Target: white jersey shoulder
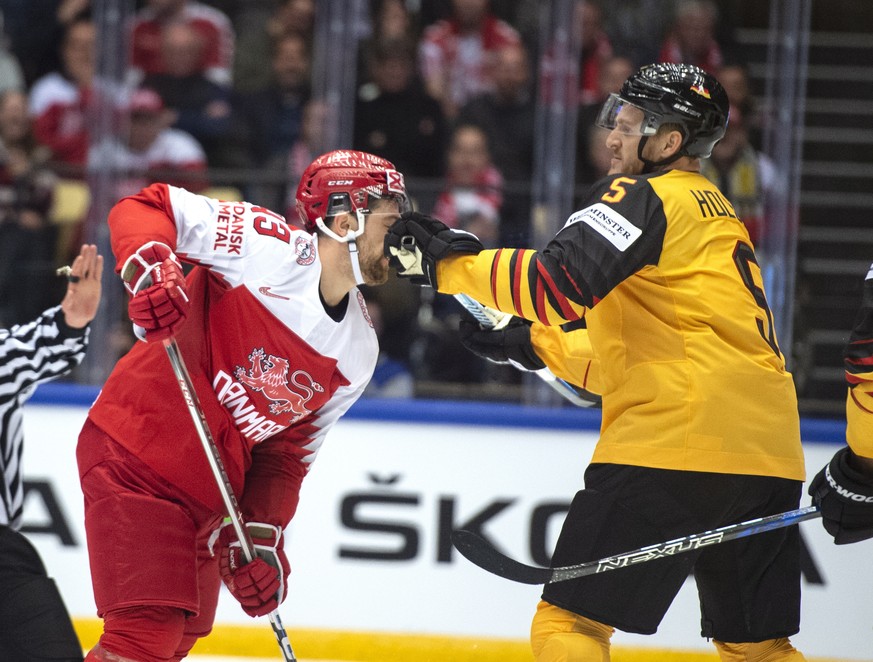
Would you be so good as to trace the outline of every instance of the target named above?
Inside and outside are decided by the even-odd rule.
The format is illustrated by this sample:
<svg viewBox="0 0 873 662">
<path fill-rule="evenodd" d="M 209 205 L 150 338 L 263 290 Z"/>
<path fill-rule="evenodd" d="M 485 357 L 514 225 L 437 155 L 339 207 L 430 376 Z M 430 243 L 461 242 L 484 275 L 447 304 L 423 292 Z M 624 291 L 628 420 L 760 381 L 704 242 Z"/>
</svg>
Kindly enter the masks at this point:
<svg viewBox="0 0 873 662">
<path fill-rule="evenodd" d="M 371 377 L 378 355 L 378 343 L 363 296 L 356 287 L 350 292 L 345 313 L 338 322 L 326 313 L 319 292 L 322 268 L 318 253 L 318 240 L 315 236 L 287 224 L 281 215 L 251 203 L 220 201 L 170 186 L 170 197 L 178 234 L 176 251 L 181 259 L 204 266 L 221 275 L 229 287 L 245 287 L 255 299 L 286 327 L 321 354 L 336 360 L 341 371 L 351 382 L 348 388 L 361 391 Z"/>
</svg>

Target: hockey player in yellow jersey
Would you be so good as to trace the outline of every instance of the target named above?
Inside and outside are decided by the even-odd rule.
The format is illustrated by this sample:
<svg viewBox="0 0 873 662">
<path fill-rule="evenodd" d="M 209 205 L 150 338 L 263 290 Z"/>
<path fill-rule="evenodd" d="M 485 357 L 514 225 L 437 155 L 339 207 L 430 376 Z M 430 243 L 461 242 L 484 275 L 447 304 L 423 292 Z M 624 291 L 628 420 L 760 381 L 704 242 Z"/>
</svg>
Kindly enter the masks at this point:
<svg viewBox="0 0 873 662">
<path fill-rule="evenodd" d="M 574 333 L 561 337 L 567 325 L 585 321 L 603 406 L 600 440 L 566 518 L 551 562 L 556 566 L 572 565 L 688 534 L 798 508 L 805 474 L 795 391 L 779 347 L 753 246 L 727 198 L 699 172 L 700 162 L 723 135 L 728 119 L 728 98 L 718 81 L 700 69 L 689 65 L 659 64 L 641 68 L 605 103 L 597 123 L 610 130 L 605 142 L 613 155 L 609 176 L 593 185 L 584 208 L 574 213 L 543 250 L 505 249 L 485 250 L 474 236 L 447 228 L 440 221 L 414 212 L 403 215 L 385 238 L 386 253 L 400 276 L 449 294 L 464 293 L 491 307 L 528 320 L 535 354 L 560 377 L 579 385 L 592 364 L 574 350 Z M 787 639 L 799 630 L 800 590 L 800 540 L 796 526 L 625 569 L 547 585 L 532 622 L 531 643 L 537 662 L 607 662 L 613 629 L 652 635 L 690 572 L 694 572 L 701 603 L 701 635 L 712 640 L 722 660 L 772 662 L 804 660 Z"/>
<path fill-rule="evenodd" d="M 813 503 L 821 508 L 824 527 L 837 544 L 847 544 L 873 538 L 873 264 L 864 282 L 861 305 L 844 354 L 846 375 L 848 385 L 846 405 L 847 425 L 847 445 L 836 452 L 833 458 L 812 480 L 809 490 Z"/>
</svg>

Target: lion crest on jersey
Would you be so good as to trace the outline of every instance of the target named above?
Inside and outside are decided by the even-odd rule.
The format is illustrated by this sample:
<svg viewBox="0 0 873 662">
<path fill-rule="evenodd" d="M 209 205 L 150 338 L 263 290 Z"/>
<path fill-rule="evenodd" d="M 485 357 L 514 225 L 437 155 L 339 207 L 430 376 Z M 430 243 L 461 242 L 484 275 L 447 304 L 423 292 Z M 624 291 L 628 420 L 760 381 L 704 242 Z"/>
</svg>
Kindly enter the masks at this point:
<svg viewBox="0 0 873 662">
<path fill-rule="evenodd" d="M 295 241 L 295 250 L 297 257 L 296 262 L 302 266 L 307 266 L 312 264 L 315 260 L 316 255 L 315 248 L 312 242 L 309 238 L 301 237 L 297 237 Z"/>
<path fill-rule="evenodd" d="M 271 401 L 269 407 L 271 414 L 294 413 L 292 424 L 312 412 L 304 406 L 313 396 L 315 392 L 323 393 L 324 387 L 315 381 L 306 371 L 300 370 L 293 372 L 289 378 L 289 361 L 284 358 L 266 354 L 262 348 L 257 348 L 248 356 L 251 366 L 249 371 L 238 365 L 233 373 L 239 381 L 254 391 L 262 393 Z M 289 382 L 302 391 L 303 395 L 289 387 Z"/>
</svg>

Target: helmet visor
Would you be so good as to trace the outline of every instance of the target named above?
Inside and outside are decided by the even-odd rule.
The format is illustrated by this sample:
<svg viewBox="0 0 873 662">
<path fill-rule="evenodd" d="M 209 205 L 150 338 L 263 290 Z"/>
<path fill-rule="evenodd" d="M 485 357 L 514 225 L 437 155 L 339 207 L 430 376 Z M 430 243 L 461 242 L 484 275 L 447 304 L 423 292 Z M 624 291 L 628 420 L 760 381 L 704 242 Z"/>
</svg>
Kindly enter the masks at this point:
<svg viewBox="0 0 873 662">
<path fill-rule="evenodd" d="M 604 104 L 596 121 L 596 125 L 611 131 L 616 129 L 622 134 L 631 136 L 654 135 L 661 122 L 661 118 L 658 114 L 647 111 L 623 99 L 618 94 L 612 93 Z"/>
<path fill-rule="evenodd" d="M 324 216 L 328 218 L 343 213 L 358 211 L 368 214 L 375 200 L 393 200 L 397 202 L 400 214 L 413 209 L 406 191 L 403 175 L 394 169 L 386 169 L 384 173 L 384 182 L 373 178 L 367 180 L 342 182 L 338 183 L 349 185 L 348 189 L 329 194 L 327 208 Z"/>
<path fill-rule="evenodd" d="M 409 198 L 405 192 L 391 192 L 393 191 L 383 192 L 378 193 L 370 192 L 368 195 L 367 207 L 361 210 L 363 213 L 372 213 L 372 208 L 374 201 L 381 200 L 393 201 L 397 203 L 399 213 L 402 214 L 412 210 L 412 205 Z"/>
</svg>

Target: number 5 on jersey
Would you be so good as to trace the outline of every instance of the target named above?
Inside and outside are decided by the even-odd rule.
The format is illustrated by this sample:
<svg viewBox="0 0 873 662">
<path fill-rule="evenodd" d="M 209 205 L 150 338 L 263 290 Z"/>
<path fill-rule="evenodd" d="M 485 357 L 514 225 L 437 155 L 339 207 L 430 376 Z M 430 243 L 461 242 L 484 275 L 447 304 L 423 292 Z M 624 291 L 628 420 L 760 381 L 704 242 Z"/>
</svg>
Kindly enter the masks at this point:
<svg viewBox="0 0 873 662">
<path fill-rule="evenodd" d="M 610 185 L 610 191 L 602 195 L 601 199 L 606 202 L 613 203 L 618 203 L 626 196 L 627 192 L 625 186 L 633 185 L 637 183 L 637 180 L 622 176 L 613 180 Z"/>
<path fill-rule="evenodd" d="M 777 356 L 781 358 L 781 353 L 776 340 L 773 315 L 770 309 L 762 286 L 763 280 L 760 267 L 751 246 L 743 242 L 737 242 L 733 255 L 733 259 L 744 284 L 753 296 L 756 303 L 763 312 L 764 319 L 756 318 L 756 323 L 760 334 Z"/>
</svg>

